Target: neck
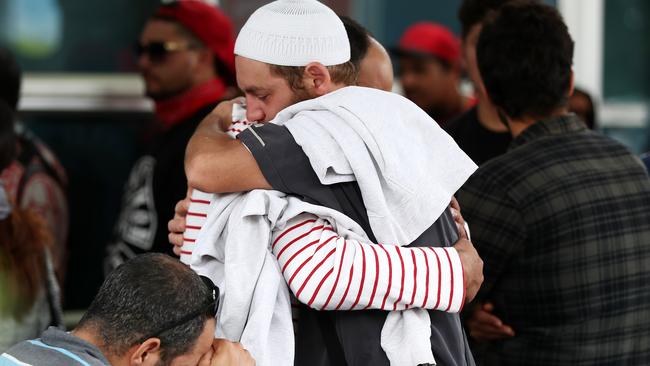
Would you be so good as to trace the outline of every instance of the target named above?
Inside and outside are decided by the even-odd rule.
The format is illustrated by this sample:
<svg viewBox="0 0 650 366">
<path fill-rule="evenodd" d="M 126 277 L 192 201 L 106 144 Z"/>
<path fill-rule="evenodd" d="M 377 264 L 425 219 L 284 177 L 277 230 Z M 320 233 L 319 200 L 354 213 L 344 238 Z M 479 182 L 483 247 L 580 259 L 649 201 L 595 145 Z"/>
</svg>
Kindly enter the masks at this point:
<svg viewBox="0 0 650 366">
<path fill-rule="evenodd" d="M 515 138 L 528 128 L 539 121 L 555 117 L 559 117 L 568 113 L 568 108 L 562 107 L 557 109 L 549 115 L 541 117 L 524 116 L 517 119 L 513 119 L 506 117 L 509 128 L 512 136 Z"/>
<path fill-rule="evenodd" d="M 350 86 L 343 83 L 336 83 L 335 85 L 333 82 L 327 93 L 330 93 L 343 88 L 348 86 Z"/>
<path fill-rule="evenodd" d="M 98 348 L 103 355 L 104 355 L 111 365 L 116 366 L 120 366 L 127 365 L 124 357 L 119 357 L 112 354 L 103 343 L 100 336 L 92 329 L 85 327 L 80 328 L 76 328 L 70 332 L 74 336 L 83 340 L 93 345 Z"/>
<path fill-rule="evenodd" d="M 479 97 L 477 108 L 478 122 L 485 128 L 490 131 L 495 132 L 508 132 L 508 126 L 501 121 L 498 114 L 496 107 L 490 102 L 486 100 Z"/>
<path fill-rule="evenodd" d="M 447 100 L 437 109 L 435 108 L 431 110 L 431 114 L 436 118 L 440 119 L 438 123 L 444 124 L 449 122 L 456 117 L 462 113 L 465 109 L 466 100 L 464 96 L 456 89 L 451 93 L 447 94 Z"/>
<path fill-rule="evenodd" d="M 212 79 L 197 85 L 179 95 L 164 100 L 156 101 L 156 114 L 158 118 L 163 124 L 165 128 L 169 128 L 176 124 L 184 121 L 202 108 L 210 104 L 216 103 L 223 98 L 226 88 L 225 84 L 219 79 Z"/>
</svg>

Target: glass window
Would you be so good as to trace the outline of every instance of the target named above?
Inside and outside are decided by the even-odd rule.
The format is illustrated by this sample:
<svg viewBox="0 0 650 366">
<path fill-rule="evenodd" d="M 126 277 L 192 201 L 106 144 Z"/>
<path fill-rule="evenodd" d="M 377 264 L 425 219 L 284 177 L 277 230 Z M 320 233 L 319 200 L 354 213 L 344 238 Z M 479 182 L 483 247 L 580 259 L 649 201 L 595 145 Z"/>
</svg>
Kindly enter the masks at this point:
<svg viewBox="0 0 650 366">
<path fill-rule="evenodd" d="M 136 39 L 145 20 L 160 1 L 154 0 L 83 0 L 0 0 L 0 43 L 11 49 L 26 72 L 121 72 L 134 70 L 134 60 L 132 50 L 132 45 Z"/>
<path fill-rule="evenodd" d="M 605 1 L 605 21 L 604 44 L 605 48 L 604 61 L 604 98 L 631 101 L 646 100 L 650 98 L 650 70 L 647 65 L 650 57 L 650 2 L 643 0 L 621 0 L 613 1 Z"/>
</svg>

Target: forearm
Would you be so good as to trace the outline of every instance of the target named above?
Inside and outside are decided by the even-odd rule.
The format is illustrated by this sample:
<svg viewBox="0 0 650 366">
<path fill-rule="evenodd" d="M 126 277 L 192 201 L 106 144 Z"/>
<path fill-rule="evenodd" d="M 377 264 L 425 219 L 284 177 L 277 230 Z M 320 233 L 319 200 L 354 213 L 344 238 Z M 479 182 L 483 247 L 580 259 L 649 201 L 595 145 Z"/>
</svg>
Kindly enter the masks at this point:
<svg viewBox="0 0 650 366">
<path fill-rule="evenodd" d="M 465 297 L 462 264 L 454 248 L 434 248 L 430 247 L 412 248 L 359 242 L 354 240 L 347 240 L 335 233 L 327 221 L 308 215 L 302 215 L 291 222 L 295 225 L 278 234 L 271 248 L 278 260 L 284 277 L 298 300 L 313 308 L 321 310 L 361 310 L 366 309 L 401 310 L 413 307 L 455 312 L 460 311 Z"/>
<path fill-rule="evenodd" d="M 218 193 L 240 192 L 255 189 L 267 189 L 271 188 L 259 169 L 254 158 L 241 142 L 228 136 L 214 116 L 208 116 L 201 123 L 188 143 L 185 159 L 185 168 L 189 186 L 205 192 Z"/>
</svg>

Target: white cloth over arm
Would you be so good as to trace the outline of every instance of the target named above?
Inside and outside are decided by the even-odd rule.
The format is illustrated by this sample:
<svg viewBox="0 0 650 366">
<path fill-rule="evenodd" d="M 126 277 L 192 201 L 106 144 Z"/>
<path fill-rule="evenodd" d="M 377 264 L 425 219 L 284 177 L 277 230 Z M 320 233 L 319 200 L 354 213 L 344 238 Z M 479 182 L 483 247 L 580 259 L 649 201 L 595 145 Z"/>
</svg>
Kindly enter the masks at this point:
<svg viewBox="0 0 650 366">
<path fill-rule="evenodd" d="M 191 261 L 191 266 L 197 273 L 211 278 L 220 289 L 222 294 L 215 336 L 241 342 L 244 347 L 251 352 L 258 365 L 293 365 L 294 351 L 294 338 L 289 295 L 286 284 L 280 273 L 277 262 L 269 250 L 269 244 L 272 227 L 268 217 L 258 212 L 280 211 L 282 207 L 270 209 L 268 205 L 277 204 L 284 205 L 282 200 L 270 200 L 271 194 L 242 194 L 220 195 L 211 205 L 210 212 L 203 227 L 198 236 Z"/>
</svg>

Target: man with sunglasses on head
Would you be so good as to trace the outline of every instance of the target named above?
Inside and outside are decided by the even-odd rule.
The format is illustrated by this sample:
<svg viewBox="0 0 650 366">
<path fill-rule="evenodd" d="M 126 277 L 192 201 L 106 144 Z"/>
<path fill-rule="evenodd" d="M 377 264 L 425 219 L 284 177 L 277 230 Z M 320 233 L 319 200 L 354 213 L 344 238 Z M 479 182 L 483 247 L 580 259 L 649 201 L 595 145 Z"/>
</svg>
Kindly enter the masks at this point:
<svg viewBox="0 0 650 366">
<path fill-rule="evenodd" d="M 166 222 L 173 214 L 175 202 L 185 196 L 187 188 L 183 167 L 185 146 L 201 120 L 223 99 L 234 82 L 234 43 L 231 21 L 219 9 L 202 1 L 186 0 L 163 4 L 147 22 L 135 47 L 138 65 L 144 80 L 147 96 L 155 101 L 155 115 L 160 124 L 160 132 L 155 135 L 149 152 L 135 163 L 125 188 L 120 216 L 115 226 L 113 239 L 108 248 L 108 257 L 105 262 L 106 273 L 137 254 L 150 251 L 171 253 L 167 240 Z"/>
<path fill-rule="evenodd" d="M 209 279 L 197 275 L 187 267 L 167 255 L 151 253 L 138 256 L 120 266 L 109 275 L 77 327 L 69 333 L 52 326 L 42 334 L 40 338 L 19 343 L 0 355 L 0 365 L 85 365 L 121 365 L 183 366 L 188 365 L 209 366 L 250 366 L 256 363 L 240 344 L 213 338 L 215 321 L 219 300 L 219 291 Z"/>
</svg>

